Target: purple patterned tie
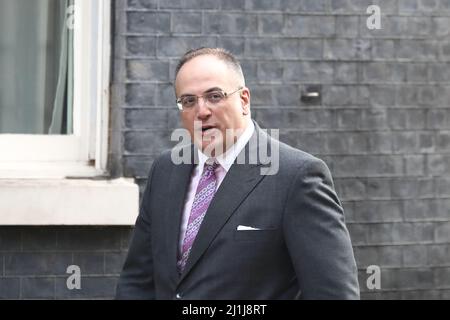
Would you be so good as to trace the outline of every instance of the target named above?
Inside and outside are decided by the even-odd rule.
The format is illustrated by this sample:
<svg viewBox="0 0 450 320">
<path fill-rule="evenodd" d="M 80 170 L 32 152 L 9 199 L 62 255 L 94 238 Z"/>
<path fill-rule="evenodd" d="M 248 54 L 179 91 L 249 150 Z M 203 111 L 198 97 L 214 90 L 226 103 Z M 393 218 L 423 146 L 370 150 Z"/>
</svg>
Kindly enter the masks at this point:
<svg viewBox="0 0 450 320">
<path fill-rule="evenodd" d="M 180 257 L 177 264 L 179 273 L 182 273 L 186 265 L 192 246 L 208 208 L 214 196 L 216 187 L 217 180 L 215 172 L 216 168 L 220 165 L 216 162 L 210 164 L 205 163 L 204 170 L 198 184 L 191 210 L 184 238 Z"/>
</svg>

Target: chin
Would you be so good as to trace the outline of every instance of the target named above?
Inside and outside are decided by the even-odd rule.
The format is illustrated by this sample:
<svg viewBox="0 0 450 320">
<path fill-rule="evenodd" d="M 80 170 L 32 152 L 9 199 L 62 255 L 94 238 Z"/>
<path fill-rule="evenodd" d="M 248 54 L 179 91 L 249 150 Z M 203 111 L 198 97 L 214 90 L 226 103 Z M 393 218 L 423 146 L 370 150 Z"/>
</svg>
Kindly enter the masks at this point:
<svg viewBox="0 0 450 320">
<path fill-rule="evenodd" d="M 218 155 L 224 152 L 223 148 L 224 149 L 222 141 L 217 141 L 212 142 L 208 141 L 202 141 L 201 146 L 202 146 L 201 149 L 202 151 L 205 155 L 213 157 Z"/>
</svg>

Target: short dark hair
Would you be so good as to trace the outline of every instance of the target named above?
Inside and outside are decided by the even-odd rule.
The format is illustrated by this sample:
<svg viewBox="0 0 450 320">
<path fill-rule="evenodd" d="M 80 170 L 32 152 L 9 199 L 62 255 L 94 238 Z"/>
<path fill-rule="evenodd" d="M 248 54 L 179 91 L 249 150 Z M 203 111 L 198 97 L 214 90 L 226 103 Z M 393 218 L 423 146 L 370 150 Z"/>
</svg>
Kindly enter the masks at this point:
<svg viewBox="0 0 450 320">
<path fill-rule="evenodd" d="M 202 48 L 193 49 L 186 52 L 180 59 L 176 67 L 175 72 L 175 78 L 176 78 L 180 70 L 184 64 L 198 56 L 207 55 L 212 55 L 223 61 L 229 65 L 237 74 L 240 78 L 241 76 L 244 82 L 245 81 L 241 66 L 237 58 L 229 51 L 223 48 L 219 48 L 201 47 Z M 242 85 L 246 85 L 243 82 Z"/>
</svg>

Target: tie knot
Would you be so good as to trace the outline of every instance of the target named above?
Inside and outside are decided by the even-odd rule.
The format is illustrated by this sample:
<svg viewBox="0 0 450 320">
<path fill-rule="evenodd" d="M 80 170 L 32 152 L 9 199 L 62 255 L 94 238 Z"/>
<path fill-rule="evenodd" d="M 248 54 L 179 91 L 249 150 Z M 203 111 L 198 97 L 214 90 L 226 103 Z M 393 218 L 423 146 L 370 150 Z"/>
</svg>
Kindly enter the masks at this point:
<svg viewBox="0 0 450 320">
<path fill-rule="evenodd" d="M 219 164 L 217 161 L 209 162 L 208 160 L 205 164 L 205 171 L 210 171 L 208 172 L 214 171 L 218 168 Z"/>
</svg>

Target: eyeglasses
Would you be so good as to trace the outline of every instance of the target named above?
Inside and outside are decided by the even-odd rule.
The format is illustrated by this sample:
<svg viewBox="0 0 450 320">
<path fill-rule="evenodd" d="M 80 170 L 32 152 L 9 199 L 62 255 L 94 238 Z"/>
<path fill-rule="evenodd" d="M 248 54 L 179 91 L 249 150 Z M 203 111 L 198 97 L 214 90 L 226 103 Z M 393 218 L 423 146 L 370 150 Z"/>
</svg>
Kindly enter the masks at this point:
<svg viewBox="0 0 450 320">
<path fill-rule="evenodd" d="M 192 95 L 186 95 L 179 98 L 176 101 L 178 107 L 181 111 L 185 111 L 193 108 L 198 102 L 198 98 L 203 98 L 205 103 L 211 106 L 215 106 L 219 104 L 228 97 L 237 92 L 241 91 L 244 87 L 241 87 L 231 93 L 227 93 L 221 90 L 216 90 L 208 92 L 200 96 Z"/>
</svg>

